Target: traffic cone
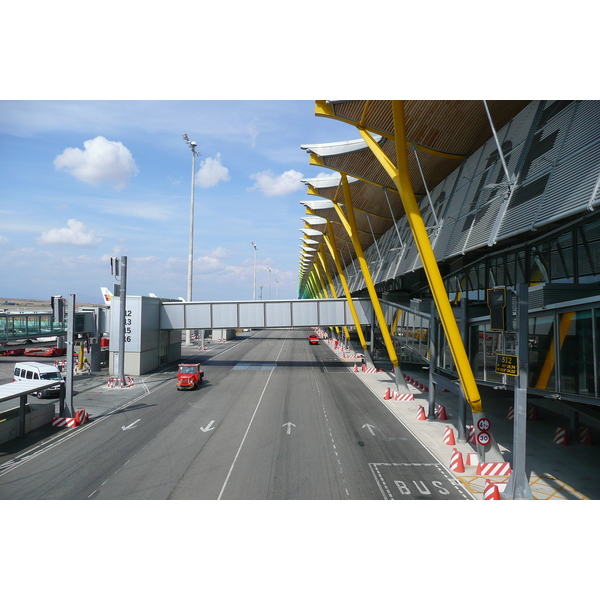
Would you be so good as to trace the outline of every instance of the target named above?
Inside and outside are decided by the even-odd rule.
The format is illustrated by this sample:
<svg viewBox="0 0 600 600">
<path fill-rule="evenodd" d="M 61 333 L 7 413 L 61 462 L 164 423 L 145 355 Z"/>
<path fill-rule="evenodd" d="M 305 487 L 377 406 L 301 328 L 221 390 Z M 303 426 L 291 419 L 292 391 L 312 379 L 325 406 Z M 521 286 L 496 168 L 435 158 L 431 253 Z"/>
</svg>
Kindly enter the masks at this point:
<svg viewBox="0 0 600 600">
<path fill-rule="evenodd" d="M 497 484 L 489 480 L 486 480 L 484 492 L 484 500 L 501 500 Z"/>
<path fill-rule="evenodd" d="M 475 430 L 474 426 L 470 426 L 469 429 L 468 439 L 468 443 L 473 445 L 476 446 L 476 441 Z"/>
<path fill-rule="evenodd" d="M 423 386 L 422 392 L 423 391 L 424 393 L 428 393 L 429 391 L 429 390 L 427 386 Z"/>
<path fill-rule="evenodd" d="M 566 430 L 563 428 L 557 428 L 554 439 L 554 443 L 555 443 L 559 445 L 568 445 L 568 439 Z"/>
<path fill-rule="evenodd" d="M 383 399 L 387 400 L 391 399 L 391 392 L 390 388 L 387 388 L 385 393 L 383 397 Z"/>
<path fill-rule="evenodd" d="M 358 373 L 359 372 L 358 367 L 355 363 L 353 371 L 354 373 Z"/>
<path fill-rule="evenodd" d="M 416 417 L 417 420 L 426 420 L 426 415 L 423 406 L 419 406 L 419 408 Z"/>
<path fill-rule="evenodd" d="M 465 471 L 462 455 L 455 447 L 453 451 L 450 462 L 450 470 L 460 473 L 464 473 Z"/>
<path fill-rule="evenodd" d="M 436 418 L 443 421 L 446 421 L 447 419 L 445 407 L 441 405 L 437 405 L 436 408 Z"/>
<path fill-rule="evenodd" d="M 452 427 L 448 426 L 446 426 L 443 441 L 444 444 L 453 446 L 456 444 L 455 439 L 454 433 Z"/>
<path fill-rule="evenodd" d="M 579 438 L 579 442 L 582 444 L 589 445 L 593 445 L 593 442 L 590 429 L 586 427 L 581 427 L 580 429 Z"/>
<path fill-rule="evenodd" d="M 530 420 L 534 421 L 538 421 L 539 419 L 538 415 L 537 408 L 535 405 L 531 405 L 528 407 L 527 418 Z"/>
<path fill-rule="evenodd" d="M 509 408 L 507 418 L 509 420 L 513 420 L 514 418 L 514 407 L 512 406 L 510 407 Z"/>
</svg>

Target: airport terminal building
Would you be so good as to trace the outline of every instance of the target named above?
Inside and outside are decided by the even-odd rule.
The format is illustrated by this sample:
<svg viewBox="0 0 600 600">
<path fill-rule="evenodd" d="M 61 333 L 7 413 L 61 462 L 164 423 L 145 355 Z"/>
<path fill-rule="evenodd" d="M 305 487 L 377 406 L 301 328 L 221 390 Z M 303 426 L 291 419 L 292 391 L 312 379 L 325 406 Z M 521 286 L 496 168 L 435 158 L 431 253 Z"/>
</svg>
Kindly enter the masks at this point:
<svg viewBox="0 0 600 600">
<path fill-rule="evenodd" d="M 352 296 L 377 298 L 384 318 L 374 318 L 369 350 L 402 361 L 420 361 L 451 378 L 463 379 L 451 338 L 457 336 L 444 324 L 450 308 L 476 385 L 512 390 L 516 378 L 497 369 L 498 356 L 515 355 L 514 315 L 518 300 L 515 292 L 526 284 L 528 320 L 527 395 L 541 406 L 569 415 L 594 415 L 600 400 L 600 101 L 316 101 L 317 117 L 336 119 L 348 124 L 348 141 L 303 146 L 315 166 L 332 174 L 308 180 L 300 265 L 299 296 L 303 298 Z M 491 320 L 489 289 L 504 296 L 506 321 L 501 328 Z"/>
</svg>

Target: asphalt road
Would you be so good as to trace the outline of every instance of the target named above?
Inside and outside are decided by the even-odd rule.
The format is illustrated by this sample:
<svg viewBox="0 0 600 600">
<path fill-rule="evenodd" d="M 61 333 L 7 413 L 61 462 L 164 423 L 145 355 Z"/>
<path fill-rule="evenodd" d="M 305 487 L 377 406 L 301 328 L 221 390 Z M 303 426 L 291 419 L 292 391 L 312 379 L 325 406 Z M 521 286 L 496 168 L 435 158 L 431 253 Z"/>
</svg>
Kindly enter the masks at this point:
<svg viewBox="0 0 600 600">
<path fill-rule="evenodd" d="M 470 497 L 447 470 L 323 343 L 309 346 L 306 330 L 259 330 L 250 338 L 210 359 L 200 356 L 206 377 L 197 391 L 177 391 L 174 371 L 137 400 L 74 430 L 64 430 L 20 458 L 7 456 L 0 468 L 0 499 L 205 499 L 209 500 L 320 499 L 466 499 Z"/>
</svg>

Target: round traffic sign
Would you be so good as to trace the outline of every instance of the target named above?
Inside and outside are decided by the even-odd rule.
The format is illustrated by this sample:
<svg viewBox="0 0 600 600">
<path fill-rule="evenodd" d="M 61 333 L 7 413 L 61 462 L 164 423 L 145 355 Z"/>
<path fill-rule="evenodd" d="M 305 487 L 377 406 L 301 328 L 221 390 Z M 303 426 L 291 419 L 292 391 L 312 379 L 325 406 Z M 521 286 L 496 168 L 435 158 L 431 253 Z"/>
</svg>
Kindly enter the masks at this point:
<svg viewBox="0 0 600 600">
<path fill-rule="evenodd" d="M 484 445 L 484 446 L 489 444 L 491 440 L 491 438 L 489 434 L 485 432 L 480 432 L 477 437 L 477 442 L 482 445 Z"/>
<path fill-rule="evenodd" d="M 482 418 L 477 421 L 477 428 L 481 431 L 486 431 L 490 429 L 491 424 L 488 418 Z"/>
</svg>

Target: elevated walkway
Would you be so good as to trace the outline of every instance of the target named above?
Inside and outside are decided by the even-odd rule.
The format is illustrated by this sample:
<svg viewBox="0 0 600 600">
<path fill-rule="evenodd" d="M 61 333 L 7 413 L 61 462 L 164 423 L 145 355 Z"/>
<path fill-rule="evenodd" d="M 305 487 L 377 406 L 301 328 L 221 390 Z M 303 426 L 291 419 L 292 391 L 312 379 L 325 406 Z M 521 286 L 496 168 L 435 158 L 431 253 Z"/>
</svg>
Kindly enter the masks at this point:
<svg viewBox="0 0 600 600">
<path fill-rule="evenodd" d="M 355 325 L 347 300 L 343 299 L 300 299 L 290 300 L 211 302 L 162 302 L 160 308 L 160 329 L 165 330 L 268 328 L 297 327 L 316 327 L 347 326 L 351 327 Z M 372 311 L 369 300 L 353 300 L 361 324 L 370 324 L 372 319 L 368 318 Z"/>
</svg>

